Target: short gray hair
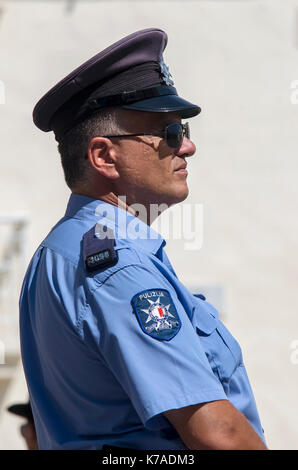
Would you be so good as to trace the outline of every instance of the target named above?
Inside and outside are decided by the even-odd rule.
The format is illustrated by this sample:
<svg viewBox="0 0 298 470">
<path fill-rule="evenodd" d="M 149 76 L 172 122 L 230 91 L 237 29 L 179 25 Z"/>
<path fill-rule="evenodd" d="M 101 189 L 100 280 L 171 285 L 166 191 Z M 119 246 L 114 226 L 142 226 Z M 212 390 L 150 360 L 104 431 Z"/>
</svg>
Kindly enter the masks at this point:
<svg viewBox="0 0 298 470">
<path fill-rule="evenodd" d="M 68 132 L 58 143 L 58 150 L 60 154 L 65 180 L 70 189 L 74 189 L 79 184 L 85 183 L 88 178 L 88 170 L 90 166 L 87 156 L 88 147 L 91 139 L 97 136 L 119 134 L 121 129 L 117 121 L 117 108 L 104 108 L 82 122 L 78 124 Z"/>
</svg>

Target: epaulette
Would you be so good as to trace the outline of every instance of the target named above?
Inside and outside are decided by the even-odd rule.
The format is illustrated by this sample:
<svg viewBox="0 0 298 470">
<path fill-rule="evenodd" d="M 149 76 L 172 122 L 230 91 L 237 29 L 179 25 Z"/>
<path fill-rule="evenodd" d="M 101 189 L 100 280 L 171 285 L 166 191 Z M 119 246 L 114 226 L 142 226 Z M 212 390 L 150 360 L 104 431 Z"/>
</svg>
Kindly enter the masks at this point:
<svg viewBox="0 0 298 470">
<path fill-rule="evenodd" d="M 113 230 L 97 224 L 84 234 L 83 239 L 83 254 L 85 267 L 88 272 L 92 272 L 104 268 L 115 265 L 118 260 L 118 254 L 116 249 L 115 251 L 115 239 Z M 100 238 L 98 233 L 100 228 Z M 104 233 L 106 237 L 102 237 Z"/>
</svg>

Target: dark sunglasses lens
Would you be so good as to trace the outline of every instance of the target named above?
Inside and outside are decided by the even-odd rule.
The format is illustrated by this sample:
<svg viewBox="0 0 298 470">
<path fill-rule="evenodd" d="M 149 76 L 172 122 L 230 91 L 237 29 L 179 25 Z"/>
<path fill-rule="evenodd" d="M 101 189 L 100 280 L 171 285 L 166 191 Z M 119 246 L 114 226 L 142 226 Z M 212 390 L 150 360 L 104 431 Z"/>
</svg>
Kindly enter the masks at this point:
<svg viewBox="0 0 298 470">
<path fill-rule="evenodd" d="M 183 129 L 181 124 L 179 123 L 172 123 L 166 127 L 166 137 L 167 145 L 172 148 L 177 148 L 181 145 L 183 138 Z"/>
<path fill-rule="evenodd" d="M 189 140 L 190 136 L 190 131 L 189 124 L 188 122 L 183 125 L 184 127 L 184 134 Z"/>
</svg>

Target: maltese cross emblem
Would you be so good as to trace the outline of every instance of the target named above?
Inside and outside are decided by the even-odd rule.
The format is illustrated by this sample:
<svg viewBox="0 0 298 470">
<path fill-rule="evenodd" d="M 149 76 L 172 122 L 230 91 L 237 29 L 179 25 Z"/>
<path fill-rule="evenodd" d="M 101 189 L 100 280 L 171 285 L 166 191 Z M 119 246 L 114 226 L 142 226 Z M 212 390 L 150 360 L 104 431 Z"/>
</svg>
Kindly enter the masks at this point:
<svg viewBox="0 0 298 470">
<path fill-rule="evenodd" d="M 132 300 L 132 304 L 133 308 L 143 332 L 157 339 L 166 340 L 172 339 L 179 331 L 181 324 L 177 311 L 170 294 L 167 290 L 161 289 L 153 289 L 141 292 L 135 295 Z"/>
</svg>

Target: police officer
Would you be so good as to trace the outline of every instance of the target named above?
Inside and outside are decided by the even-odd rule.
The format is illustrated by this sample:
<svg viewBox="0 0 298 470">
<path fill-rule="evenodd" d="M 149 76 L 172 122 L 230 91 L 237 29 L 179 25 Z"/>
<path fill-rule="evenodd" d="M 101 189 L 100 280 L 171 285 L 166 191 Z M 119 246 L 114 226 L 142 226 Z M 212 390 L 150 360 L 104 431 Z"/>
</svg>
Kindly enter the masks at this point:
<svg viewBox="0 0 298 470">
<path fill-rule="evenodd" d="M 131 34 L 90 59 L 53 87 L 36 105 L 33 115 L 34 122 L 43 131 L 54 131 L 60 153 L 66 181 L 72 192 L 65 214 L 40 245 L 32 259 L 24 280 L 20 302 L 20 327 L 22 356 L 40 449 L 100 449 L 104 446 L 144 449 L 266 449 L 263 432 L 239 345 L 219 319 L 217 311 L 201 296 L 192 295 L 179 280 L 164 250 L 165 242 L 149 225 L 164 208 L 184 200 L 188 195 L 186 159 L 195 153 L 195 145 L 190 139 L 189 126 L 180 121 L 198 115 L 200 108 L 178 96 L 172 77 L 162 57 L 168 38 L 165 32 L 152 28 Z"/>
</svg>

